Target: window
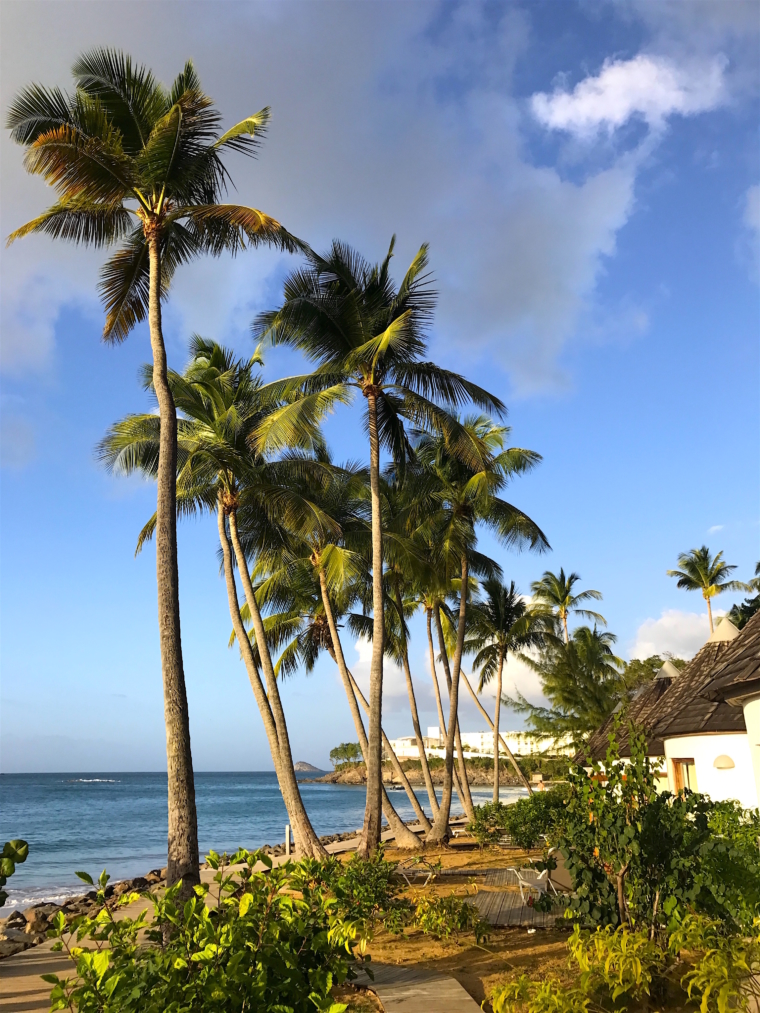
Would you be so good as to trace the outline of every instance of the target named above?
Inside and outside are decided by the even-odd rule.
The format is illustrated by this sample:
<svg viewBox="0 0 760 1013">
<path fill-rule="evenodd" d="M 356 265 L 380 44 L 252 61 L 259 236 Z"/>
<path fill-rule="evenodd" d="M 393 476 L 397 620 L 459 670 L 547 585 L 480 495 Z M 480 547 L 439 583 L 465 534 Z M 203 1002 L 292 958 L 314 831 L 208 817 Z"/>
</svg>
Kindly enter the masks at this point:
<svg viewBox="0 0 760 1013">
<path fill-rule="evenodd" d="M 681 758 L 672 760 L 674 772 L 674 785 L 676 794 L 686 789 L 693 791 L 697 791 L 697 783 L 695 762 L 693 758 Z"/>
</svg>

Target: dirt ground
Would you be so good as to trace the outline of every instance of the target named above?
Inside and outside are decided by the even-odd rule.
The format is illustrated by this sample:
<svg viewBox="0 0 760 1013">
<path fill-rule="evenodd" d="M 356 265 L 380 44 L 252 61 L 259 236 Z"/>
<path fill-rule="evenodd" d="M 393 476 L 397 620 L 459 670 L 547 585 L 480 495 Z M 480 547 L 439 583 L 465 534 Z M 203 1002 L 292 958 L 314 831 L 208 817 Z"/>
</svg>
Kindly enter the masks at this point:
<svg viewBox="0 0 760 1013">
<path fill-rule="evenodd" d="M 412 965 L 455 977 L 479 1005 L 489 997 L 493 988 L 525 973 L 537 977 L 555 977 L 570 985 L 572 975 L 567 963 L 567 931 L 538 929 L 531 933 L 523 928 L 494 928 L 484 945 L 477 945 L 471 932 L 446 941 L 438 941 L 416 929 L 406 929 L 403 936 L 392 935 L 381 929 L 376 931 L 368 948 L 373 961 L 386 964 Z M 540 858 L 540 851 L 528 853 L 514 849 L 489 848 L 481 851 L 472 840 L 455 838 L 450 847 L 426 850 L 423 858 L 432 863 L 440 862 L 442 869 L 473 869 L 508 867 L 521 864 L 529 858 Z M 465 896 L 486 888 L 474 877 L 467 878 L 466 872 L 461 878 L 439 877 L 426 887 L 415 886 L 402 892 L 401 897 L 428 894 Z M 409 854 L 388 847 L 385 858 L 402 862 Z M 367 1013 L 383 1007 L 349 1004 L 350 1013 Z M 485 1002 L 484 1010 L 491 1011 L 490 1003 Z"/>
</svg>

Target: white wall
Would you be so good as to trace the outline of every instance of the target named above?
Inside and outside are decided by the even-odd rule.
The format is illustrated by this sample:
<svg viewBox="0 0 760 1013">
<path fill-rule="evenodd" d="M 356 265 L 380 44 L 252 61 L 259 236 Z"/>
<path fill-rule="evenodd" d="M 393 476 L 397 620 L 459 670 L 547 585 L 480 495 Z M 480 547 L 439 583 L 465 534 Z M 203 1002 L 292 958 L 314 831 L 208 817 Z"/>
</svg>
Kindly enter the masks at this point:
<svg viewBox="0 0 760 1013">
<path fill-rule="evenodd" d="M 715 801 L 737 799 L 744 808 L 758 808 L 758 797 L 748 736 L 744 733 L 723 733 L 683 736 L 665 740 L 665 753 L 668 764 L 670 790 L 674 791 L 673 759 L 693 758 L 696 766 L 697 791 L 708 795 Z M 731 769 L 717 769 L 714 765 L 715 758 L 727 754 L 734 762 L 735 766 Z"/>
</svg>

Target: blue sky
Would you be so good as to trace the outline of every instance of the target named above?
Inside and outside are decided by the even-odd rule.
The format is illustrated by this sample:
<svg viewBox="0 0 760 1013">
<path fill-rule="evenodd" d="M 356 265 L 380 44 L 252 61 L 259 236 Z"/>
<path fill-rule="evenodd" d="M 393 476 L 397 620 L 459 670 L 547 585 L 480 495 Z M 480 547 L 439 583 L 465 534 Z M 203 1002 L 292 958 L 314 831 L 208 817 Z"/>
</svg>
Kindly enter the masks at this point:
<svg viewBox="0 0 760 1013">
<path fill-rule="evenodd" d="M 415 4 L 62 3 L 2 5 L 2 104 L 31 79 L 66 86 L 76 53 L 95 44 L 120 45 L 169 80 L 190 55 L 229 124 L 270 103 L 273 125 L 257 163 L 231 162 L 240 200 L 270 212 L 317 248 L 340 236 L 376 260 L 396 232 L 398 274 L 427 239 L 441 299 L 431 338 L 431 355 L 492 389 L 508 402 L 514 443 L 541 452 L 544 463 L 509 492 L 542 526 L 554 549 L 546 557 L 506 554 L 484 539 L 523 591 L 546 567 L 572 569 L 605 595 L 602 607 L 623 656 L 669 650 L 689 657 L 708 635 L 700 598 L 679 591 L 665 573 L 681 551 L 707 542 L 748 578 L 758 557 L 758 373 L 760 182 L 758 139 L 758 5 L 738 2 Z M 165 762 L 152 550 L 133 558 L 136 534 L 153 509 L 154 489 L 138 481 L 109 478 L 95 462 L 94 447 L 112 420 L 146 405 L 136 372 L 150 352 L 143 327 L 118 349 L 103 346 L 96 288 L 99 255 L 34 238 L 2 252 L 0 635 L 0 770 L 160 770 Z M 205 518 L 180 526 L 182 630 L 197 769 L 268 769 L 272 763 L 243 667 L 227 645 L 230 624 L 216 557 L 214 523 Z M 235 260 L 198 262 L 179 274 L 165 318 L 170 361 L 181 368 L 194 330 L 250 353 L 248 326 L 256 311 L 275 304 L 292 258 L 252 251 Z M 335 673 L 325 662 L 312 677 L 295 676 L 284 689 L 295 757 L 326 766 L 330 747 L 355 736 Z M 50 202 L 42 183 L 23 174 L 20 150 L 2 137 L 2 232 L 6 234 Z M 365 455 L 357 413 L 342 409 L 325 427 L 336 457 Z M 414 626 L 413 665 L 425 723 L 436 723 L 422 628 Z M 409 733 L 401 678 L 392 669 L 387 673 L 386 728 L 390 735 Z M 270 377 L 300 368 L 292 352 L 267 354 Z M 366 677 L 366 648 L 347 645 L 359 681 Z M 513 664 L 513 682 L 536 699 L 532 676 Z M 482 722 L 466 703 L 462 727 L 475 730 Z"/>
</svg>

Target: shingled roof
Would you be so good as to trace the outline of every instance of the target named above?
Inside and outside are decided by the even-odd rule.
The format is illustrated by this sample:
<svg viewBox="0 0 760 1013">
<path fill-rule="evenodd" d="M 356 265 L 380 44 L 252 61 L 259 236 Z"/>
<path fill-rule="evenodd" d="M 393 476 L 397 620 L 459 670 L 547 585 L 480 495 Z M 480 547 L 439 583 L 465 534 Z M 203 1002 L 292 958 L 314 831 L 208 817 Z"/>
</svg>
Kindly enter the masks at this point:
<svg viewBox="0 0 760 1013">
<path fill-rule="evenodd" d="M 709 639 L 687 666 L 662 699 L 659 709 L 658 719 L 652 728 L 652 734 L 659 741 L 682 735 L 717 732 L 747 732 L 742 710 L 721 700 L 710 700 L 704 695 L 713 682 L 718 667 L 722 665 L 738 638 L 738 630 L 724 617 Z"/>
<path fill-rule="evenodd" d="M 731 700 L 737 702 L 746 697 L 760 694 L 760 613 L 756 613 L 748 622 L 731 645 L 729 650 L 714 673 L 712 682 L 705 694 L 713 701 Z"/>
<path fill-rule="evenodd" d="M 591 761 L 603 761 L 606 757 L 609 741 L 609 734 L 613 729 L 616 717 L 622 712 L 623 721 L 617 733 L 619 753 L 621 757 L 630 757 L 629 724 L 632 721 L 648 733 L 660 715 L 660 702 L 680 673 L 670 662 L 666 661 L 656 678 L 638 690 L 629 702 L 626 709 L 621 703 L 591 737 L 586 745 L 577 755 L 574 762 L 582 764 Z M 647 749 L 649 756 L 660 756 L 664 754 L 664 745 L 661 738 L 648 736 Z"/>
</svg>

